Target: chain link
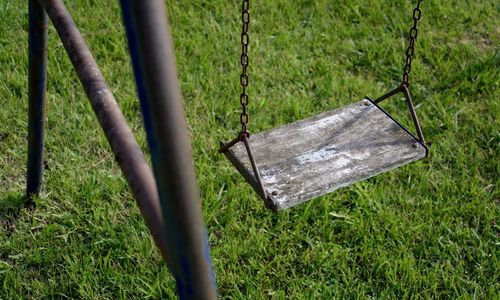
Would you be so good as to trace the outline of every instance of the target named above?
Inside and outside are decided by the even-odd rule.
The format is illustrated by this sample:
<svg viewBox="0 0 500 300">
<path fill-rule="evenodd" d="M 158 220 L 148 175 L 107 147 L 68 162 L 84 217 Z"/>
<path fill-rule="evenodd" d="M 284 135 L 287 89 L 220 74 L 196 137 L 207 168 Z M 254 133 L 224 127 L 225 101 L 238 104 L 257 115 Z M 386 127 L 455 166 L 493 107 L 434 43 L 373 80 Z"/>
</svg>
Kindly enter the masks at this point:
<svg viewBox="0 0 500 300">
<path fill-rule="evenodd" d="M 247 106 L 249 102 L 249 96 L 247 90 L 249 79 L 247 72 L 249 61 L 248 53 L 249 37 L 250 10 L 249 5 L 249 0 L 242 0 L 242 24 L 241 43 L 242 49 L 240 61 L 242 68 L 242 72 L 240 76 L 240 82 L 242 89 L 240 96 L 240 102 L 242 109 L 240 116 L 240 122 L 242 127 L 241 132 L 242 136 L 243 135 L 249 136 L 247 127 L 249 119 L 249 115 L 247 111 Z"/>
<path fill-rule="evenodd" d="M 240 77 L 240 82 L 242 89 L 240 96 L 240 102 L 242 109 L 240 116 L 241 130 L 241 134 L 248 136 L 248 126 L 249 116 L 247 108 L 249 101 L 249 96 L 247 92 L 247 88 L 249 83 L 248 69 L 249 61 L 248 53 L 249 37 L 250 13 L 249 0 L 242 0 L 242 21 L 241 44 L 242 48 L 240 60 L 242 71 Z M 405 65 L 403 71 L 402 85 L 409 86 L 409 78 L 411 71 L 413 57 L 415 53 L 415 44 L 418 34 L 418 23 L 421 18 L 422 11 L 420 7 L 423 0 L 418 0 L 417 6 L 413 11 L 413 20 L 414 22 L 409 34 L 409 45 L 406 51 Z"/>
<path fill-rule="evenodd" d="M 405 61 L 405 65 L 403 71 L 402 85 L 409 86 L 409 78 L 411 71 L 411 67 L 412 61 L 415 51 L 415 43 L 417 38 L 418 32 L 418 21 L 420 20 L 422 11 L 420 7 L 423 0 L 418 0 L 417 7 L 413 11 L 413 20 L 414 22 L 409 34 L 409 45 L 405 53 L 406 55 Z"/>
</svg>

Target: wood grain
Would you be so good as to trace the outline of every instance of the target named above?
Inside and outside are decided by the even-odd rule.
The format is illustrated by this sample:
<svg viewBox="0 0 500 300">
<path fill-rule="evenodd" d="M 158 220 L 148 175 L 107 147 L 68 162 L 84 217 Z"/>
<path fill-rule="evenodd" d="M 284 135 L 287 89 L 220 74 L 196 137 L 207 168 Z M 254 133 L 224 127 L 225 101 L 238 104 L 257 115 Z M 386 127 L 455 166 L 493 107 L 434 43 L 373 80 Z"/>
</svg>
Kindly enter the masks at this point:
<svg viewBox="0 0 500 300">
<path fill-rule="evenodd" d="M 315 197 L 329 193 L 337 189 L 422 158 L 426 156 L 427 149 L 417 139 L 404 129 L 382 110 L 366 98 L 365 100 L 306 119 L 251 136 L 250 141 L 255 159 L 260 170 L 262 178 L 270 199 L 273 209 L 278 210 L 286 209 Z M 244 167 L 239 166 L 239 170 L 250 183 L 253 176 L 252 169 L 244 145 L 240 142 L 231 148 L 227 155 L 235 157 L 231 160 L 235 165 L 239 161 Z"/>
</svg>

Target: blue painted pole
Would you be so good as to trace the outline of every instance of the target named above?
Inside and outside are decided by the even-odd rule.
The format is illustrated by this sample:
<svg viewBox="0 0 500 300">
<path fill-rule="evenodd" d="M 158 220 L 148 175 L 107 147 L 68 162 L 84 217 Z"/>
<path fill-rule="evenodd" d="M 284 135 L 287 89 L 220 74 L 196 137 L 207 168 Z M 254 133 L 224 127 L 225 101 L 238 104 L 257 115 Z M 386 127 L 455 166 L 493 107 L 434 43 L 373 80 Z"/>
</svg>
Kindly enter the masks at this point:
<svg viewBox="0 0 500 300">
<path fill-rule="evenodd" d="M 41 189 L 43 164 L 44 140 L 45 110 L 46 80 L 47 58 L 47 26 L 48 20 L 47 15 L 37 0 L 29 0 L 29 60 L 28 64 L 29 72 L 29 90 L 28 94 L 29 100 L 28 110 L 29 114 L 28 127 L 28 147 L 27 178 L 26 195 L 29 203 L 34 195 L 38 195 Z"/>
<path fill-rule="evenodd" d="M 171 38 L 166 15 L 165 2 L 161 0 L 120 0 L 123 16 L 146 131 L 164 219 L 169 257 L 167 263 L 176 280 L 179 299 L 217 299 L 215 276 L 212 268 L 205 226 L 202 219 L 201 206 L 186 122 L 184 115 Z"/>
</svg>

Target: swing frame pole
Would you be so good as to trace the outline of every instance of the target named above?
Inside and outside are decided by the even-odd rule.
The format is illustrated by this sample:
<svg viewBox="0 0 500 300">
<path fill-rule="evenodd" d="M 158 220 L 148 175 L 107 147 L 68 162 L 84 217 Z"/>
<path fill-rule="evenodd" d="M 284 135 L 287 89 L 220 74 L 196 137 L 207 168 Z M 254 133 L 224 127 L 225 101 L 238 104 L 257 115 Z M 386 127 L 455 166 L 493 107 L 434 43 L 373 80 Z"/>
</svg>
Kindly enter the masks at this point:
<svg viewBox="0 0 500 300">
<path fill-rule="evenodd" d="M 28 179 L 27 194 L 36 194 L 40 190 L 43 148 L 43 134 L 46 78 L 47 16 L 51 20 L 74 67 L 120 167 L 131 189 L 155 241 L 176 280 L 179 299 L 217 299 L 215 277 L 211 263 L 207 233 L 202 219 L 201 206 L 192 157 L 186 121 L 184 116 L 164 1 L 121 1 L 123 13 L 144 121 L 154 169 L 153 173 L 146 160 L 81 34 L 61 0 L 30 0 L 30 77 L 29 81 L 30 95 Z"/>
<path fill-rule="evenodd" d="M 48 20 L 47 15 L 42 7 L 37 0 L 29 0 L 29 10 L 28 8 L 29 20 L 28 61 L 28 143 L 27 174 L 26 193 L 27 205 L 33 205 L 32 196 L 38 196 L 41 189 L 43 168 L 44 139 L 45 131 L 46 74 L 47 72 L 47 36 Z"/>
<path fill-rule="evenodd" d="M 164 259 L 168 260 L 166 241 L 163 220 L 161 212 L 158 194 L 153 173 L 148 165 L 140 148 L 101 72 L 70 14 L 61 0 L 38 0 L 52 22 L 71 61 L 109 143 L 116 160 L 135 198 L 152 236 Z"/>
<path fill-rule="evenodd" d="M 169 257 L 167 263 L 176 281 L 179 299 L 217 299 L 215 276 L 212 268 L 207 234 L 202 218 L 201 203 L 192 156 L 188 130 L 181 99 L 181 93 L 175 63 L 172 39 L 170 34 L 164 1 L 121 0 L 120 1 L 135 78 L 157 186 L 159 193 L 165 227 Z"/>
</svg>

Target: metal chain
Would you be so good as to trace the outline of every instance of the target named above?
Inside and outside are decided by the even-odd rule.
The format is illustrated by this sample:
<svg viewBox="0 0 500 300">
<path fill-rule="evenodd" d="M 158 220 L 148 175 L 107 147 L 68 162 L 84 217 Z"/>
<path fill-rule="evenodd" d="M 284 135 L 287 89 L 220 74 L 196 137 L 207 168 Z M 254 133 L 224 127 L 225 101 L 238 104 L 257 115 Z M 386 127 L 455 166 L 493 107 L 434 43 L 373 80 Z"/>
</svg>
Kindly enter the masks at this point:
<svg viewBox="0 0 500 300">
<path fill-rule="evenodd" d="M 242 28 L 241 39 L 242 51 L 240 60 L 242 68 L 242 72 L 240 76 L 240 82 L 242 89 L 240 96 L 240 102 L 242 109 L 240 116 L 240 122 L 242 127 L 241 134 L 248 137 L 248 133 L 247 126 L 249 119 L 249 115 L 247 111 L 247 106 L 249 101 L 249 97 L 247 91 L 249 80 L 247 72 L 249 61 L 248 53 L 249 37 L 249 29 L 250 17 L 249 0 L 242 0 Z"/>
<path fill-rule="evenodd" d="M 249 63 L 248 51 L 249 39 L 250 10 L 249 5 L 249 0 L 242 0 L 242 24 L 241 43 L 242 49 L 240 61 L 242 68 L 242 72 L 240 76 L 240 82 L 242 89 L 240 96 L 240 102 L 242 109 L 240 116 L 241 130 L 241 134 L 248 136 L 248 126 L 249 116 L 247 108 L 249 101 L 249 96 L 247 92 L 247 89 L 249 81 L 249 77 L 247 72 Z M 418 0 L 417 6 L 413 11 L 413 18 L 414 22 L 409 34 L 409 45 L 406 51 L 405 65 L 403 71 L 402 85 L 409 86 L 409 78 L 411 71 L 412 60 L 415 52 L 415 44 L 418 33 L 418 23 L 421 17 L 422 11 L 420 7 L 423 0 Z"/>
<path fill-rule="evenodd" d="M 423 0 L 418 0 L 417 7 L 413 11 L 413 20 L 414 22 L 409 34 L 409 45 L 406 51 L 406 55 L 405 64 L 403 71 L 402 85 L 409 86 L 409 76 L 410 76 L 412 60 L 415 52 L 415 43 L 417 38 L 418 32 L 418 21 L 420 20 L 422 11 L 420 7 Z"/>
</svg>

